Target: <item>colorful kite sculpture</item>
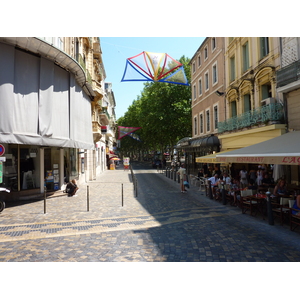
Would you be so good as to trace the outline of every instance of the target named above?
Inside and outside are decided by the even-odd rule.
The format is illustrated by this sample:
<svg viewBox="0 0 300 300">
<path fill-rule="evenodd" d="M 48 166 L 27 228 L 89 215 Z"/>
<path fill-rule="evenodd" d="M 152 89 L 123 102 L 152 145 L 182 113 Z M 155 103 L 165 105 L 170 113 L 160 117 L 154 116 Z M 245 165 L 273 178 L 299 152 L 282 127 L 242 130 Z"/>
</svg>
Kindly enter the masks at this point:
<svg viewBox="0 0 300 300">
<path fill-rule="evenodd" d="M 119 135 L 118 140 L 122 139 L 124 136 L 129 135 L 135 131 L 141 128 L 142 127 L 130 127 L 118 126 L 119 131 Z"/>
<path fill-rule="evenodd" d="M 145 52 L 145 51 L 137 55 L 127 59 L 124 73 L 121 81 L 144 81 L 165 82 L 184 85 L 189 85 L 184 71 L 183 65 L 179 62 L 171 57 L 166 53 L 161 53 Z"/>
</svg>

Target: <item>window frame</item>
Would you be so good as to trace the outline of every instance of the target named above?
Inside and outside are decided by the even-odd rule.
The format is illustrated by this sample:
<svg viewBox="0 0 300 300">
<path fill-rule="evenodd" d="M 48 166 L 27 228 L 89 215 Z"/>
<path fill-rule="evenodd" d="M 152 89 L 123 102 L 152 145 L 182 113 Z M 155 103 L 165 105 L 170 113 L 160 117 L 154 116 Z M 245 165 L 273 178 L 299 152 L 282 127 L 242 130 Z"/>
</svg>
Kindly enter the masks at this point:
<svg viewBox="0 0 300 300">
<path fill-rule="evenodd" d="M 198 57 L 198 68 L 201 67 L 202 62 L 200 61 L 202 61 L 201 58 L 201 54 L 199 54 Z"/>
<path fill-rule="evenodd" d="M 204 60 L 205 62 L 208 58 L 208 46 L 206 45 L 204 49 Z"/>
<path fill-rule="evenodd" d="M 270 52 L 270 48 L 269 37 L 261 37 L 259 38 L 260 42 L 260 59 L 261 59 L 267 56 Z"/>
<path fill-rule="evenodd" d="M 242 55 L 243 59 L 242 63 L 243 73 L 247 71 L 250 67 L 250 63 L 249 46 L 249 41 L 247 40 L 242 46 Z M 247 49 L 246 47 L 247 44 Z M 246 52 L 245 50 L 246 48 Z"/>
<path fill-rule="evenodd" d="M 200 129 L 199 127 L 200 131 L 200 134 L 203 134 L 204 132 L 204 120 L 203 113 L 202 111 L 199 115 L 199 125 Z"/>
<path fill-rule="evenodd" d="M 216 85 L 218 82 L 218 71 L 217 62 L 215 62 L 212 66 L 212 86 Z M 214 82 L 215 77 L 214 79 L 214 75 L 216 76 L 216 80 Z M 214 72 L 214 67 L 215 69 L 215 75 Z"/>
<path fill-rule="evenodd" d="M 214 118 L 214 129 L 217 130 L 218 128 L 218 124 L 219 120 L 218 116 L 219 112 L 218 110 L 218 106 L 217 104 L 213 106 Z"/>
<path fill-rule="evenodd" d="M 210 132 L 211 131 L 211 127 L 210 120 L 211 122 L 210 117 L 210 110 L 209 108 L 205 111 L 206 119 L 206 132 Z"/>
<path fill-rule="evenodd" d="M 209 90 L 209 70 L 207 70 L 204 75 L 205 77 L 205 92 Z"/>
<path fill-rule="evenodd" d="M 197 92 L 199 92 L 199 96 L 202 96 L 203 92 L 202 85 L 202 76 L 198 81 L 198 87 L 199 91 Z"/>
<path fill-rule="evenodd" d="M 235 55 L 232 55 L 230 58 L 229 62 L 230 64 L 230 82 L 233 82 L 236 78 L 236 72 L 235 67 L 236 69 Z"/>
<path fill-rule="evenodd" d="M 217 46 L 216 45 L 217 41 L 216 43 L 216 39 L 214 36 L 211 40 L 212 53 L 216 50 Z"/>
</svg>

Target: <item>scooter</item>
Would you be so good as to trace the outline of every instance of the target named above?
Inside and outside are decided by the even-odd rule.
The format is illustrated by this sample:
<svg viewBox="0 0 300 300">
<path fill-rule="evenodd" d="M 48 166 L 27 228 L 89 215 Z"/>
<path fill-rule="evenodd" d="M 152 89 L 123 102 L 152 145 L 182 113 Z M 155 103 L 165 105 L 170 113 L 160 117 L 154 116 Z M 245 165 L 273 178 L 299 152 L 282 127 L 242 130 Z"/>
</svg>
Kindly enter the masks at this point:
<svg viewBox="0 0 300 300">
<path fill-rule="evenodd" d="M 0 197 L 0 212 L 1 212 L 3 211 L 5 207 L 5 204 L 4 199 L 3 201 Z M 11 191 L 5 188 L 1 187 L 0 187 L 0 193 L 3 192 L 11 193 L 9 192 Z"/>
</svg>

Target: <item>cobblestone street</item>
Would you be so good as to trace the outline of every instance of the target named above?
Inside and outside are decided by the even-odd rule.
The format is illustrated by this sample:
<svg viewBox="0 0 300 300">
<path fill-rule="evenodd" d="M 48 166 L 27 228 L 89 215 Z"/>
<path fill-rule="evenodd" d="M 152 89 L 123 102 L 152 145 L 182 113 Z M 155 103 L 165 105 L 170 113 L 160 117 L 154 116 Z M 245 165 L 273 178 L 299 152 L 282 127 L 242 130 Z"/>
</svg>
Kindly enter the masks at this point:
<svg viewBox="0 0 300 300">
<path fill-rule="evenodd" d="M 145 165 L 134 164 L 134 172 L 138 182 L 138 195 L 135 197 L 131 174 L 120 167 L 116 170 L 106 171 L 94 182 L 81 186 L 77 198 L 64 196 L 46 199 L 46 213 L 44 213 L 44 200 L 26 201 L 21 205 L 9 205 L 0 215 L 0 262 L 195 262 L 186 270 L 190 272 L 188 278 L 194 278 L 194 273 L 205 281 L 207 273 L 220 279 L 229 272 L 234 277 L 237 271 L 246 275 L 252 270 L 250 265 L 230 265 L 230 272 L 223 264 L 203 265 L 198 262 L 300 262 L 300 243 L 298 230 L 292 233 L 287 225 L 281 226 L 276 222 L 273 227 L 260 217 L 254 217 L 241 213 L 240 209 L 208 199 L 197 187 L 192 186 L 185 195 L 180 193 L 179 184 Z M 108 267 L 104 264 L 101 275 L 113 273 L 123 277 L 118 277 L 121 282 L 127 279 L 128 269 L 115 270 L 115 265 Z M 143 274 L 144 278 L 152 277 L 150 272 L 152 265 L 143 266 L 141 271 L 135 264 L 129 268 L 139 280 L 138 274 Z M 262 267 L 263 272 L 255 275 L 262 279 L 274 273 L 264 273 L 266 268 Z M 172 265 L 168 265 L 168 278 L 174 281 L 177 277 L 173 278 Z M 160 278 L 159 265 L 155 270 L 155 278 Z M 209 284 L 204 288 L 203 293 L 210 293 Z M 4 269 L 11 272 L 12 268 L 6 264 Z M 187 266 L 179 265 L 176 270 L 183 268 L 184 272 Z M 87 199 L 87 186 L 89 190 L 89 205 Z M 26 274 L 27 270 L 21 269 L 21 274 Z M 272 270 L 273 265 L 268 265 L 268 270 Z M 255 264 L 260 271 L 261 265 Z M 85 273 L 91 272 L 89 267 Z M 242 279 L 236 277 L 236 282 Z"/>
<path fill-rule="evenodd" d="M 239 209 L 208 199 L 194 186 L 185 194 L 179 193 L 179 184 L 153 169 L 146 169 L 139 167 L 134 171 L 138 180 L 138 196 L 135 197 L 130 172 L 123 170 L 121 165 L 119 169 L 105 172 L 94 182 L 81 186 L 77 197 L 71 198 L 64 196 L 47 199 L 45 214 L 44 212 L 44 200 L 27 202 L 22 205 L 8 207 L 0 214 L 0 260 L 4 262 L 84 261 L 103 262 L 147 262 L 159 261 L 192 262 L 277 262 L 300 261 L 300 241 L 298 232 L 290 232 L 287 226 L 270 226 L 263 218 L 243 215 Z M 89 186 L 89 205 L 87 201 L 87 185 Z"/>
</svg>

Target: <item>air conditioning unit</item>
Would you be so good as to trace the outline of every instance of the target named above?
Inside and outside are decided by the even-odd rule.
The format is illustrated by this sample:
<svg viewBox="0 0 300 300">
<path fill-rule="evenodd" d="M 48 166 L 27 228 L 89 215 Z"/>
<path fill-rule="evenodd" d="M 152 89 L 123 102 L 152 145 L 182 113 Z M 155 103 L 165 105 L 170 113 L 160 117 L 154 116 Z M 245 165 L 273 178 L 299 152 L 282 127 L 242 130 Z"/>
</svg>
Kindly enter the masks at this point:
<svg viewBox="0 0 300 300">
<path fill-rule="evenodd" d="M 262 105 L 268 105 L 274 103 L 276 103 L 276 99 L 272 97 L 268 98 L 266 98 L 261 101 Z"/>
</svg>

